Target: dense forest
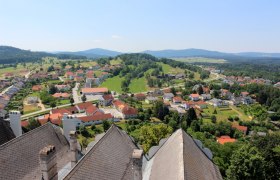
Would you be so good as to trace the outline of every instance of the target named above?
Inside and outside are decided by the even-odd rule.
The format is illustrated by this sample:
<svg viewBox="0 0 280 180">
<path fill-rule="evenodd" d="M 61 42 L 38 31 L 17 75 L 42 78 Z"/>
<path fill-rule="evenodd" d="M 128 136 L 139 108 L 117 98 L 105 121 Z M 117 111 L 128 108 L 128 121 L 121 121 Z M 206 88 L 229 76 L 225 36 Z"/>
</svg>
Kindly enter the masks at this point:
<svg viewBox="0 0 280 180">
<path fill-rule="evenodd" d="M 60 59 L 84 59 L 87 57 L 74 55 L 64 54 L 54 54 L 43 52 L 35 52 L 27 50 L 23 50 L 21 49 L 8 46 L 0 46 L 0 64 L 9 64 L 13 63 L 30 62 L 41 61 L 43 57 L 56 57 Z"/>
</svg>

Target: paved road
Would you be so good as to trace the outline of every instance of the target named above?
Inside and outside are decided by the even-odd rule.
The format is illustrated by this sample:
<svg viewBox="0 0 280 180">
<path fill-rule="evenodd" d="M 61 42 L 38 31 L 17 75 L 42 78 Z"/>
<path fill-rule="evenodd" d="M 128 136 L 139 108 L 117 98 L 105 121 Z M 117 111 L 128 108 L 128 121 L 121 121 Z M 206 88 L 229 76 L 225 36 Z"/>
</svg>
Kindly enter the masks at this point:
<svg viewBox="0 0 280 180">
<path fill-rule="evenodd" d="M 78 95 L 78 91 L 80 84 L 81 83 L 76 83 L 74 89 L 73 87 L 72 92 L 73 98 L 75 103 L 79 103 L 82 102 L 80 96 Z"/>
</svg>

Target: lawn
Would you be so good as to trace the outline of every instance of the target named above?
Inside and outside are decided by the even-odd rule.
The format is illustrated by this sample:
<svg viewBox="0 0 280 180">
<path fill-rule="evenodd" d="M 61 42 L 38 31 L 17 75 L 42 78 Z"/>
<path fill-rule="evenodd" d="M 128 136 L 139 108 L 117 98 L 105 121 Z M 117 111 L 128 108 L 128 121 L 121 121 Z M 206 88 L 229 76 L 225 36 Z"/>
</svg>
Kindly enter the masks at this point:
<svg viewBox="0 0 280 180">
<path fill-rule="evenodd" d="M 131 93 L 144 92 L 145 92 L 149 89 L 147 89 L 147 85 L 145 77 L 141 77 L 143 78 L 133 79 L 129 85 L 129 89 Z"/>
<path fill-rule="evenodd" d="M 116 77 L 109 78 L 104 81 L 100 86 L 101 87 L 107 87 L 109 90 L 119 92 L 117 93 L 121 93 L 123 92 L 121 88 L 121 81 L 125 78 L 121 78 L 118 76 L 114 76 Z"/>
<path fill-rule="evenodd" d="M 203 110 L 203 114 L 204 113 L 210 117 L 213 115 L 215 115 L 217 117 L 217 121 L 220 121 L 227 120 L 230 116 L 234 118 L 235 117 L 237 116 L 238 117 L 242 120 L 249 120 L 249 117 L 245 115 L 243 111 L 242 111 L 237 108 L 233 107 L 217 108 L 212 107 L 214 106 L 208 105 L 208 108 Z M 213 114 L 214 110 L 215 109 L 217 110 L 217 114 Z"/>
<path fill-rule="evenodd" d="M 36 105 L 28 105 L 24 104 L 23 111 L 24 114 L 26 114 L 34 112 L 41 110 L 42 109 L 35 104 Z"/>
</svg>

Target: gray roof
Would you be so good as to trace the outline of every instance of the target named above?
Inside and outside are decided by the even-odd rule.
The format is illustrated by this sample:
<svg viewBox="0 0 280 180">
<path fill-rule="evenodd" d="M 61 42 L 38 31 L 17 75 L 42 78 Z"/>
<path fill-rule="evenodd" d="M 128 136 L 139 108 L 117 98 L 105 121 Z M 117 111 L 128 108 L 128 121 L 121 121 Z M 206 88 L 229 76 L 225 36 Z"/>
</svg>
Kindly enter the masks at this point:
<svg viewBox="0 0 280 180">
<path fill-rule="evenodd" d="M 0 145 L 1 145 L 5 143 L 14 138 L 15 138 L 15 136 L 10 126 L 8 121 L 6 121 L 1 118 L 0 119 Z"/>
<path fill-rule="evenodd" d="M 44 125 L 26 133 L 19 137 L 15 138 L 4 144 L 0 146 L 0 164 L 1 162 L 0 171 L 0 179 L 10 180 L 15 179 L 41 179 L 42 175 L 39 162 L 39 151 L 43 148 L 48 145 L 54 145 L 56 149 L 57 157 L 57 169 L 60 169 L 66 164 L 70 161 L 69 145 L 66 139 L 63 135 L 60 128 L 54 126 L 48 123 Z"/>
<path fill-rule="evenodd" d="M 106 133 L 88 152 L 76 165 L 71 171 L 64 179 L 76 179 L 85 180 L 89 179 L 104 180 L 129 180 L 133 179 L 132 167 L 132 154 L 134 149 L 138 149 L 131 138 L 124 132 L 114 125 L 113 124 L 109 130 Z"/>
<path fill-rule="evenodd" d="M 144 170 L 143 179 L 159 180 L 182 179 L 186 179 L 191 180 L 195 179 L 204 180 L 217 180 L 222 179 L 221 175 L 218 168 L 207 155 L 203 152 L 203 148 L 199 147 L 191 137 L 186 133 L 180 129 L 173 133 L 168 139 L 149 161 L 147 163 Z"/>
</svg>

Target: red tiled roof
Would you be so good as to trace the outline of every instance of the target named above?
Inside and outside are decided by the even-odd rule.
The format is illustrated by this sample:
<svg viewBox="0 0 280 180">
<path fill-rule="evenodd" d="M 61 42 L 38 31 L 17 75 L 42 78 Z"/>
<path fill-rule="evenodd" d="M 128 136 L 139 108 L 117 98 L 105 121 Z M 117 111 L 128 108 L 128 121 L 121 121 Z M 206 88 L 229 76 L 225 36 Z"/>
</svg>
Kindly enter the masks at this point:
<svg viewBox="0 0 280 180">
<path fill-rule="evenodd" d="M 85 111 L 86 111 L 87 114 L 92 114 L 97 111 L 98 111 L 98 108 L 96 106 L 92 105 L 90 106 L 88 106 Z"/>
<path fill-rule="evenodd" d="M 92 106 L 94 105 L 90 102 L 84 102 L 86 103 L 81 103 L 76 105 L 78 108 L 84 110 L 90 106 Z"/>
<path fill-rule="evenodd" d="M 48 122 L 48 120 L 52 121 L 50 122 L 57 125 L 61 125 L 62 121 L 62 119 L 61 121 L 62 115 L 58 113 L 56 114 L 46 114 L 43 119 L 38 119 L 39 123 L 42 125 Z"/>
<path fill-rule="evenodd" d="M 61 97 L 65 98 L 69 98 L 70 96 L 70 94 L 66 93 L 56 93 L 52 95 L 53 97 L 57 98 L 61 98 Z"/>
<path fill-rule="evenodd" d="M 145 98 L 147 96 L 145 94 L 141 93 L 133 95 L 137 98 Z"/>
<path fill-rule="evenodd" d="M 122 113 L 126 115 L 137 115 L 138 114 L 138 110 L 132 107 L 127 107 L 129 106 L 126 107 L 122 109 Z"/>
<path fill-rule="evenodd" d="M 107 120 L 112 118 L 114 117 L 110 114 L 97 114 L 99 115 L 94 114 L 94 115 L 82 117 L 79 117 L 80 120 L 84 122 L 94 121 L 103 120 Z"/>
<path fill-rule="evenodd" d="M 234 128 L 238 130 L 243 132 L 247 132 L 248 128 L 245 126 L 236 125 L 232 125 L 232 128 Z"/>
<path fill-rule="evenodd" d="M 69 76 L 73 76 L 75 74 L 73 72 L 69 71 L 65 73 L 65 74 Z"/>
<path fill-rule="evenodd" d="M 180 96 L 175 96 L 174 98 L 173 96 L 173 101 L 180 102 L 184 101 L 183 100 Z"/>
<path fill-rule="evenodd" d="M 42 86 L 40 85 L 34 85 L 32 88 L 33 91 L 40 91 L 42 88 Z"/>
<path fill-rule="evenodd" d="M 245 96 L 249 95 L 249 92 L 242 92 L 240 93 L 244 96 L 245 94 Z"/>
<path fill-rule="evenodd" d="M 82 91 L 84 93 L 103 93 L 108 92 L 108 89 L 106 88 L 82 88 L 81 92 Z"/>
<path fill-rule="evenodd" d="M 118 108 L 122 107 L 127 106 L 125 103 L 119 100 L 116 100 L 112 103 Z"/>
<path fill-rule="evenodd" d="M 199 97 L 199 94 L 190 94 L 190 95 L 192 98 Z"/>
<path fill-rule="evenodd" d="M 218 138 L 217 139 L 218 143 L 222 144 L 235 142 L 237 140 L 228 136 L 222 136 Z"/>
<path fill-rule="evenodd" d="M 61 109 L 53 109 L 51 110 L 51 114 L 61 114 L 62 115 L 66 113 L 70 115 L 72 111 L 68 111 L 70 110 L 63 108 L 59 108 Z"/>
<path fill-rule="evenodd" d="M 21 121 L 21 126 L 23 127 L 27 127 L 29 125 L 29 121 L 27 120 L 23 121 Z"/>
</svg>

